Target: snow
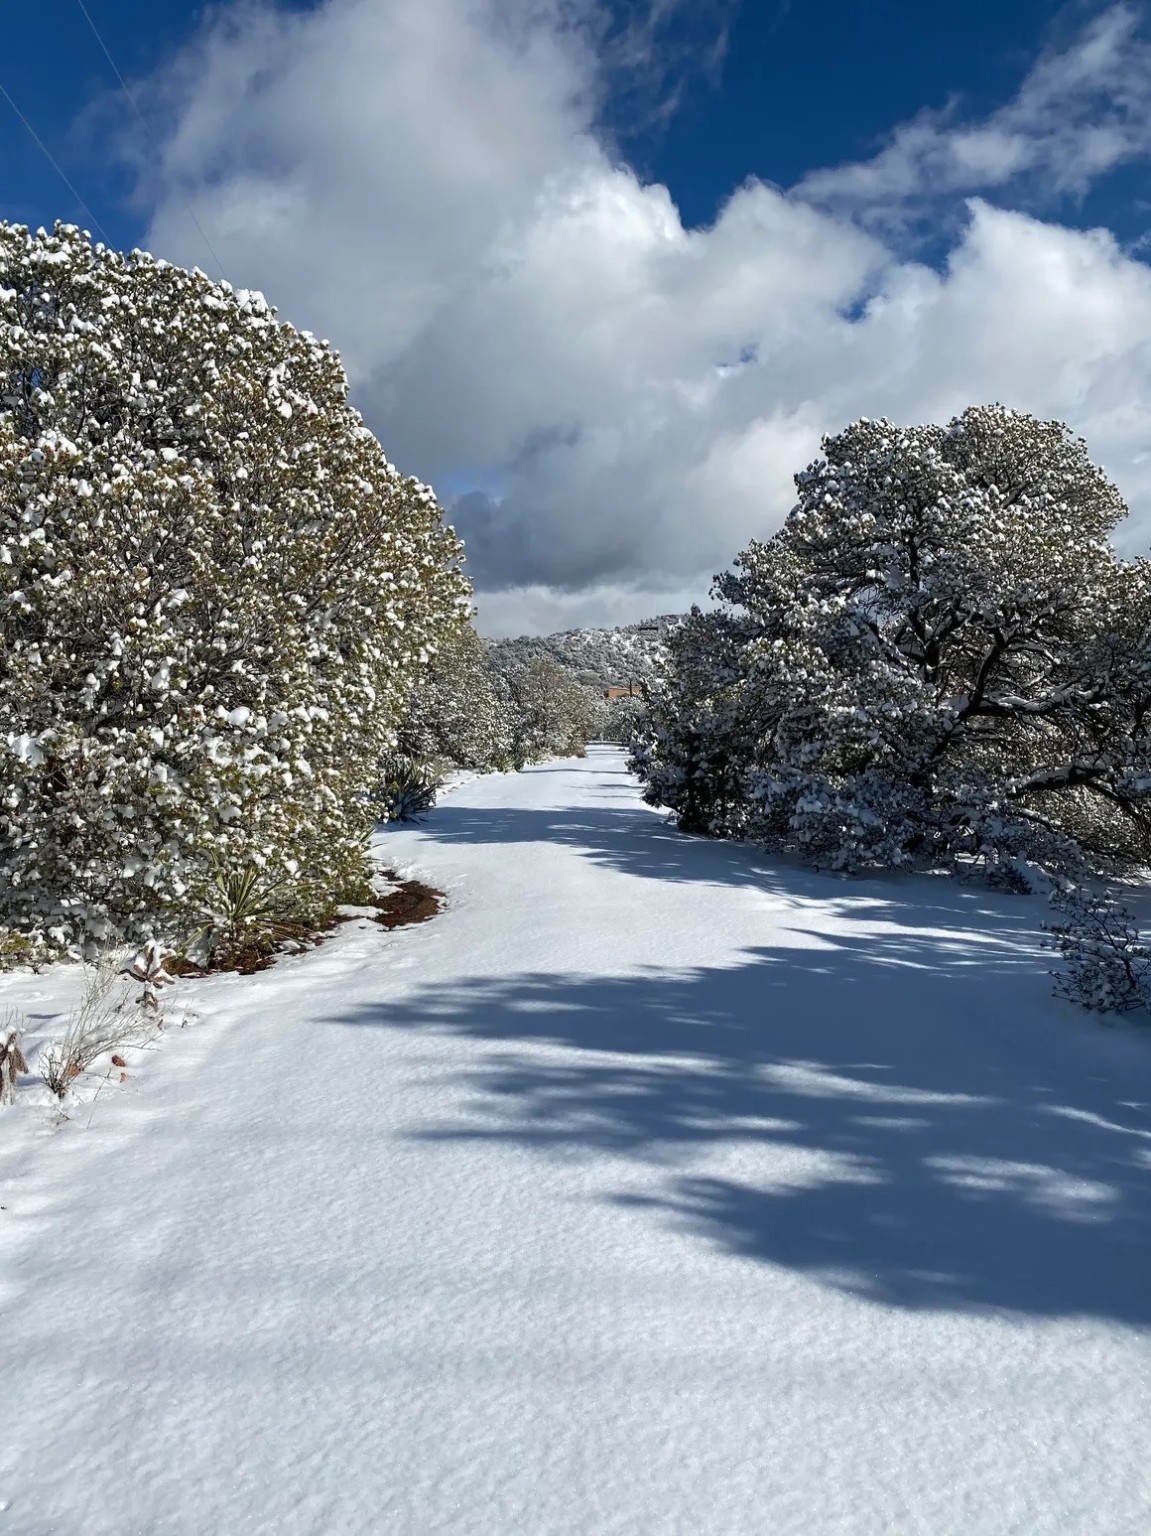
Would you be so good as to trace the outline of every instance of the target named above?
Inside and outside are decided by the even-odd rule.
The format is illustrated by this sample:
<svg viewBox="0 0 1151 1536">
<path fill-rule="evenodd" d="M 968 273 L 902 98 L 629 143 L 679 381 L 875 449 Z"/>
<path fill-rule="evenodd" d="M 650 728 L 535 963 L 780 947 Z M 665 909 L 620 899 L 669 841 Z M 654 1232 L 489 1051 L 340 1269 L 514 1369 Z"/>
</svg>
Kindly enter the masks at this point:
<svg viewBox="0 0 1151 1536">
<path fill-rule="evenodd" d="M 1142 1536 L 1151 1526 L 1145 1426 L 1151 1421 L 1151 1040 L 1129 1024 L 1110 1029 L 1054 1000 L 1036 939 L 1041 903 L 938 880 L 841 880 L 764 861 L 747 848 L 682 838 L 640 802 L 616 751 L 594 747 L 588 759 L 461 782 L 422 827 L 381 833 L 380 861 L 445 889 L 449 908 L 429 924 L 392 933 L 352 920 L 326 946 L 253 977 L 178 983 L 167 999 L 170 1027 L 117 1084 L 54 1128 L 33 1094 L 0 1115 L 0 1301 L 6 1336 L 0 1371 L 0 1529 L 7 1536 L 245 1533 L 418 1536 L 878 1536 Z M 0 978 L 0 998 L 46 1032 L 77 978 L 62 969 Z"/>
<path fill-rule="evenodd" d="M 17 760 L 37 767 L 44 762 L 44 754 L 40 743 L 38 739 L 27 734 L 9 735 L 6 738 L 7 743 Z"/>
</svg>

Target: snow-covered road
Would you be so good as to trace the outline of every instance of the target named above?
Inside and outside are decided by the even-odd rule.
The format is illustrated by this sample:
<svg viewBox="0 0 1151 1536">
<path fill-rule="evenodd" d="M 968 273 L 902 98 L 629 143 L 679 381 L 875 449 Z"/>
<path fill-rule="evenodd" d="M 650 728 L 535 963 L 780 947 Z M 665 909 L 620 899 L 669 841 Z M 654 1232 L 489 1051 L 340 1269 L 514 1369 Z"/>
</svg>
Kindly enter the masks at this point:
<svg viewBox="0 0 1151 1536">
<path fill-rule="evenodd" d="M 1151 1039 L 1104 1027 L 1051 1000 L 1035 935 L 1039 904 L 935 880 L 848 882 L 767 865 L 754 851 L 682 838 L 640 803 L 615 751 L 596 748 L 588 759 L 465 784 L 420 829 L 385 832 L 382 856 L 446 889 L 450 910 L 417 930 L 349 926 L 320 950 L 259 976 L 180 984 L 198 1022 L 170 1030 L 136 1076 L 59 1130 L 22 1136 L 18 1162 L 0 1146 L 0 1536 L 608 1536 L 1046 1536 L 1147 1536 L 1151 1515 Z M 34 1013 L 56 982 L 6 977 L 0 995 Z"/>
</svg>

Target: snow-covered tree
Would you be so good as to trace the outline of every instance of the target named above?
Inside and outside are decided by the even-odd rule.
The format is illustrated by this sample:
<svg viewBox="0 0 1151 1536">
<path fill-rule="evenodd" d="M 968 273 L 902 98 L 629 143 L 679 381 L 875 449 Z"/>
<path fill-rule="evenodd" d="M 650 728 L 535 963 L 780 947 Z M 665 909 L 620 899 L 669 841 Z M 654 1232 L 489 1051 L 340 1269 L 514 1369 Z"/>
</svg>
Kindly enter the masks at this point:
<svg viewBox="0 0 1151 1536">
<path fill-rule="evenodd" d="M 501 684 L 483 642 L 469 624 L 437 653 L 414 687 L 399 738 L 399 751 L 410 760 L 427 764 L 437 773 L 456 768 L 474 769 L 482 772 L 506 770 L 513 763 L 514 709 L 509 693 Z"/>
<path fill-rule="evenodd" d="M 645 800 L 674 809 L 683 831 L 736 838 L 747 834 L 746 770 L 755 749 L 742 712 L 742 666 L 745 645 L 753 633 L 751 625 L 737 615 L 695 608 L 668 637 L 668 655 L 662 684 L 650 690 L 646 709 L 636 725 L 629 764 L 644 783 Z"/>
<path fill-rule="evenodd" d="M 514 664 L 500 674 L 512 707 L 513 717 L 512 757 L 516 767 L 551 757 L 583 755 L 588 741 L 594 739 L 604 717 L 604 703 L 597 693 L 579 683 L 566 668 L 538 657 L 523 664 Z"/>
<path fill-rule="evenodd" d="M 646 720 L 647 708 L 645 700 L 638 695 L 625 695 L 608 700 L 604 709 L 599 734 L 604 741 L 622 745 L 630 745 L 642 723 Z"/>
<path fill-rule="evenodd" d="M 172 934 L 207 908 L 221 875 L 253 866 L 297 915 L 321 910 L 361 875 L 373 767 L 392 743 L 416 675 L 466 617 L 467 585 L 457 566 L 459 546 L 428 489 L 398 474 L 348 401 L 345 374 L 328 346 L 280 322 L 259 294 L 233 289 L 135 252 L 123 256 L 60 224 L 49 234 L 0 225 L 0 926 L 48 937 L 58 949 L 107 932 Z"/>
<path fill-rule="evenodd" d="M 1063 425 L 993 406 L 969 409 L 947 426 L 904 428 L 864 419 L 824 442 L 822 457 L 796 478 L 800 500 L 775 538 L 752 545 L 716 583 L 720 612 L 692 615 L 672 642 L 671 678 L 654 705 L 636 762 L 652 799 L 675 808 L 686 826 L 791 847 L 830 867 L 945 865 L 961 855 L 1071 867 L 1080 857 L 1140 861 L 1151 853 L 1151 567 L 1117 558 L 1107 538 L 1126 510 L 1118 492 Z"/>
</svg>

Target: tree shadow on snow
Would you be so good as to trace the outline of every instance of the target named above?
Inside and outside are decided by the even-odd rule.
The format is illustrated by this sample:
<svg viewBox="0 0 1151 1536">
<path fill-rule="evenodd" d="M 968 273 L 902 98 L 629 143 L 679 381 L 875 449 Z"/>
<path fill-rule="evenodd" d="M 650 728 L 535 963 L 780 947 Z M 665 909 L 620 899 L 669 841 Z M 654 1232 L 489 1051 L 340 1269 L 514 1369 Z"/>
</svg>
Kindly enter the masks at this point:
<svg viewBox="0 0 1151 1536">
<path fill-rule="evenodd" d="M 953 920 L 960 908 L 971 918 L 991 916 L 998 925 L 1035 931 L 1034 908 L 1025 903 L 994 897 L 978 881 L 968 885 L 943 876 L 884 874 L 881 878 L 844 877 L 763 853 L 752 845 L 682 833 L 665 812 L 654 810 L 638 799 L 636 780 L 622 768 L 605 770 L 600 753 L 616 751 L 592 747 L 590 757 L 561 767 L 533 766 L 523 771 L 527 775 L 587 773 L 597 780 L 594 791 L 581 791 L 581 803 L 541 807 L 472 807 L 447 801 L 433 808 L 418 833 L 434 843 L 479 846 L 554 844 L 577 851 L 599 866 L 628 875 L 666 882 L 755 888 L 801 908 L 812 899 L 824 906 L 839 899 L 849 908 L 869 907 L 873 920 L 887 915 L 901 922 L 930 924 L 935 913 Z M 410 826 L 381 823 L 376 835 L 412 835 Z M 602 808 L 589 803 L 598 800 L 624 802 Z M 1014 904 L 1018 915 L 1002 917 Z"/>
<path fill-rule="evenodd" d="M 338 1022 L 450 1033 L 508 1046 L 483 1053 L 459 1076 L 455 1118 L 413 1133 L 433 1142 L 495 1141 L 554 1155 L 609 1153 L 643 1168 L 642 1187 L 606 1196 L 748 1260 L 783 1266 L 886 1306 L 1098 1317 L 1151 1326 L 1151 1049 L 1050 1001 L 1045 958 L 1037 953 L 1037 904 L 942 880 L 838 880 L 806 869 L 771 866 L 754 849 L 682 836 L 634 799 L 628 808 L 437 809 L 425 835 L 439 842 L 498 843 L 559 842 L 628 875 L 699 883 L 704 924 L 708 885 L 758 886 L 788 913 L 779 945 L 745 951 L 741 964 L 596 977 L 543 974 L 477 978 L 356 1011 Z M 838 931 L 806 927 L 818 910 Z"/>
<path fill-rule="evenodd" d="M 925 914 L 944 912 L 953 918 L 958 907 L 967 906 L 973 915 L 999 914 L 1005 903 L 989 902 L 987 889 L 978 884 L 964 885 L 945 877 L 885 875 L 880 879 L 842 877 L 783 860 L 771 860 L 754 846 L 682 834 L 666 817 L 635 801 L 634 788 L 616 791 L 623 805 L 602 808 L 585 805 L 540 808 L 437 806 L 420 829 L 423 836 L 436 843 L 479 846 L 553 844 L 577 850 L 595 864 L 625 874 L 667 882 L 756 888 L 801 903 L 813 899 L 825 904 L 840 892 L 849 904 L 869 903 Z M 1025 919 L 1034 928 L 1033 910 L 1027 909 Z M 938 890 L 942 904 L 936 906 L 932 893 Z M 893 899 L 906 890 L 906 901 Z M 1027 904 L 1019 903 L 1022 916 Z"/>
<path fill-rule="evenodd" d="M 654 1191 L 608 1195 L 743 1257 L 800 1271 L 875 1302 L 905 1308 L 995 1309 L 1040 1316 L 1089 1315 L 1151 1325 L 1151 1071 L 1119 1092 L 1098 1077 L 1098 1041 L 1057 1012 L 1013 1007 L 1011 994 L 1041 985 L 1030 956 L 1025 989 L 1012 986 L 1022 959 L 1010 941 L 996 949 L 958 930 L 948 942 L 913 935 L 839 937 L 823 950 L 756 949 L 739 966 L 603 979 L 538 974 L 473 980 L 353 1014 L 340 1022 L 454 1033 L 513 1045 L 460 1074 L 457 1118 L 414 1133 L 439 1142 L 496 1141 L 551 1154 L 607 1153 L 639 1161 L 658 1182 Z M 740 1157 L 740 1176 L 690 1166 L 727 1150 Z"/>
</svg>

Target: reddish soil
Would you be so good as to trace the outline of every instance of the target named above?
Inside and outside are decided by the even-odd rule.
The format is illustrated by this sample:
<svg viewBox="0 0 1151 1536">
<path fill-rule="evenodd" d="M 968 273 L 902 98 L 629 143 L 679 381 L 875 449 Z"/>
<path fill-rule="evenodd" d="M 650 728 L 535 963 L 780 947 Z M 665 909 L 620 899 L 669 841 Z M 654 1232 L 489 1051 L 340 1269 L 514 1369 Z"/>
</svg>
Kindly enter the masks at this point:
<svg viewBox="0 0 1151 1536">
<path fill-rule="evenodd" d="M 417 880 L 401 880 L 393 871 L 382 871 L 383 877 L 395 883 L 397 890 L 375 897 L 373 904 L 380 914 L 372 920 L 389 930 L 426 921 L 438 914 L 443 906 L 445 894 Z"/>
</svg>

